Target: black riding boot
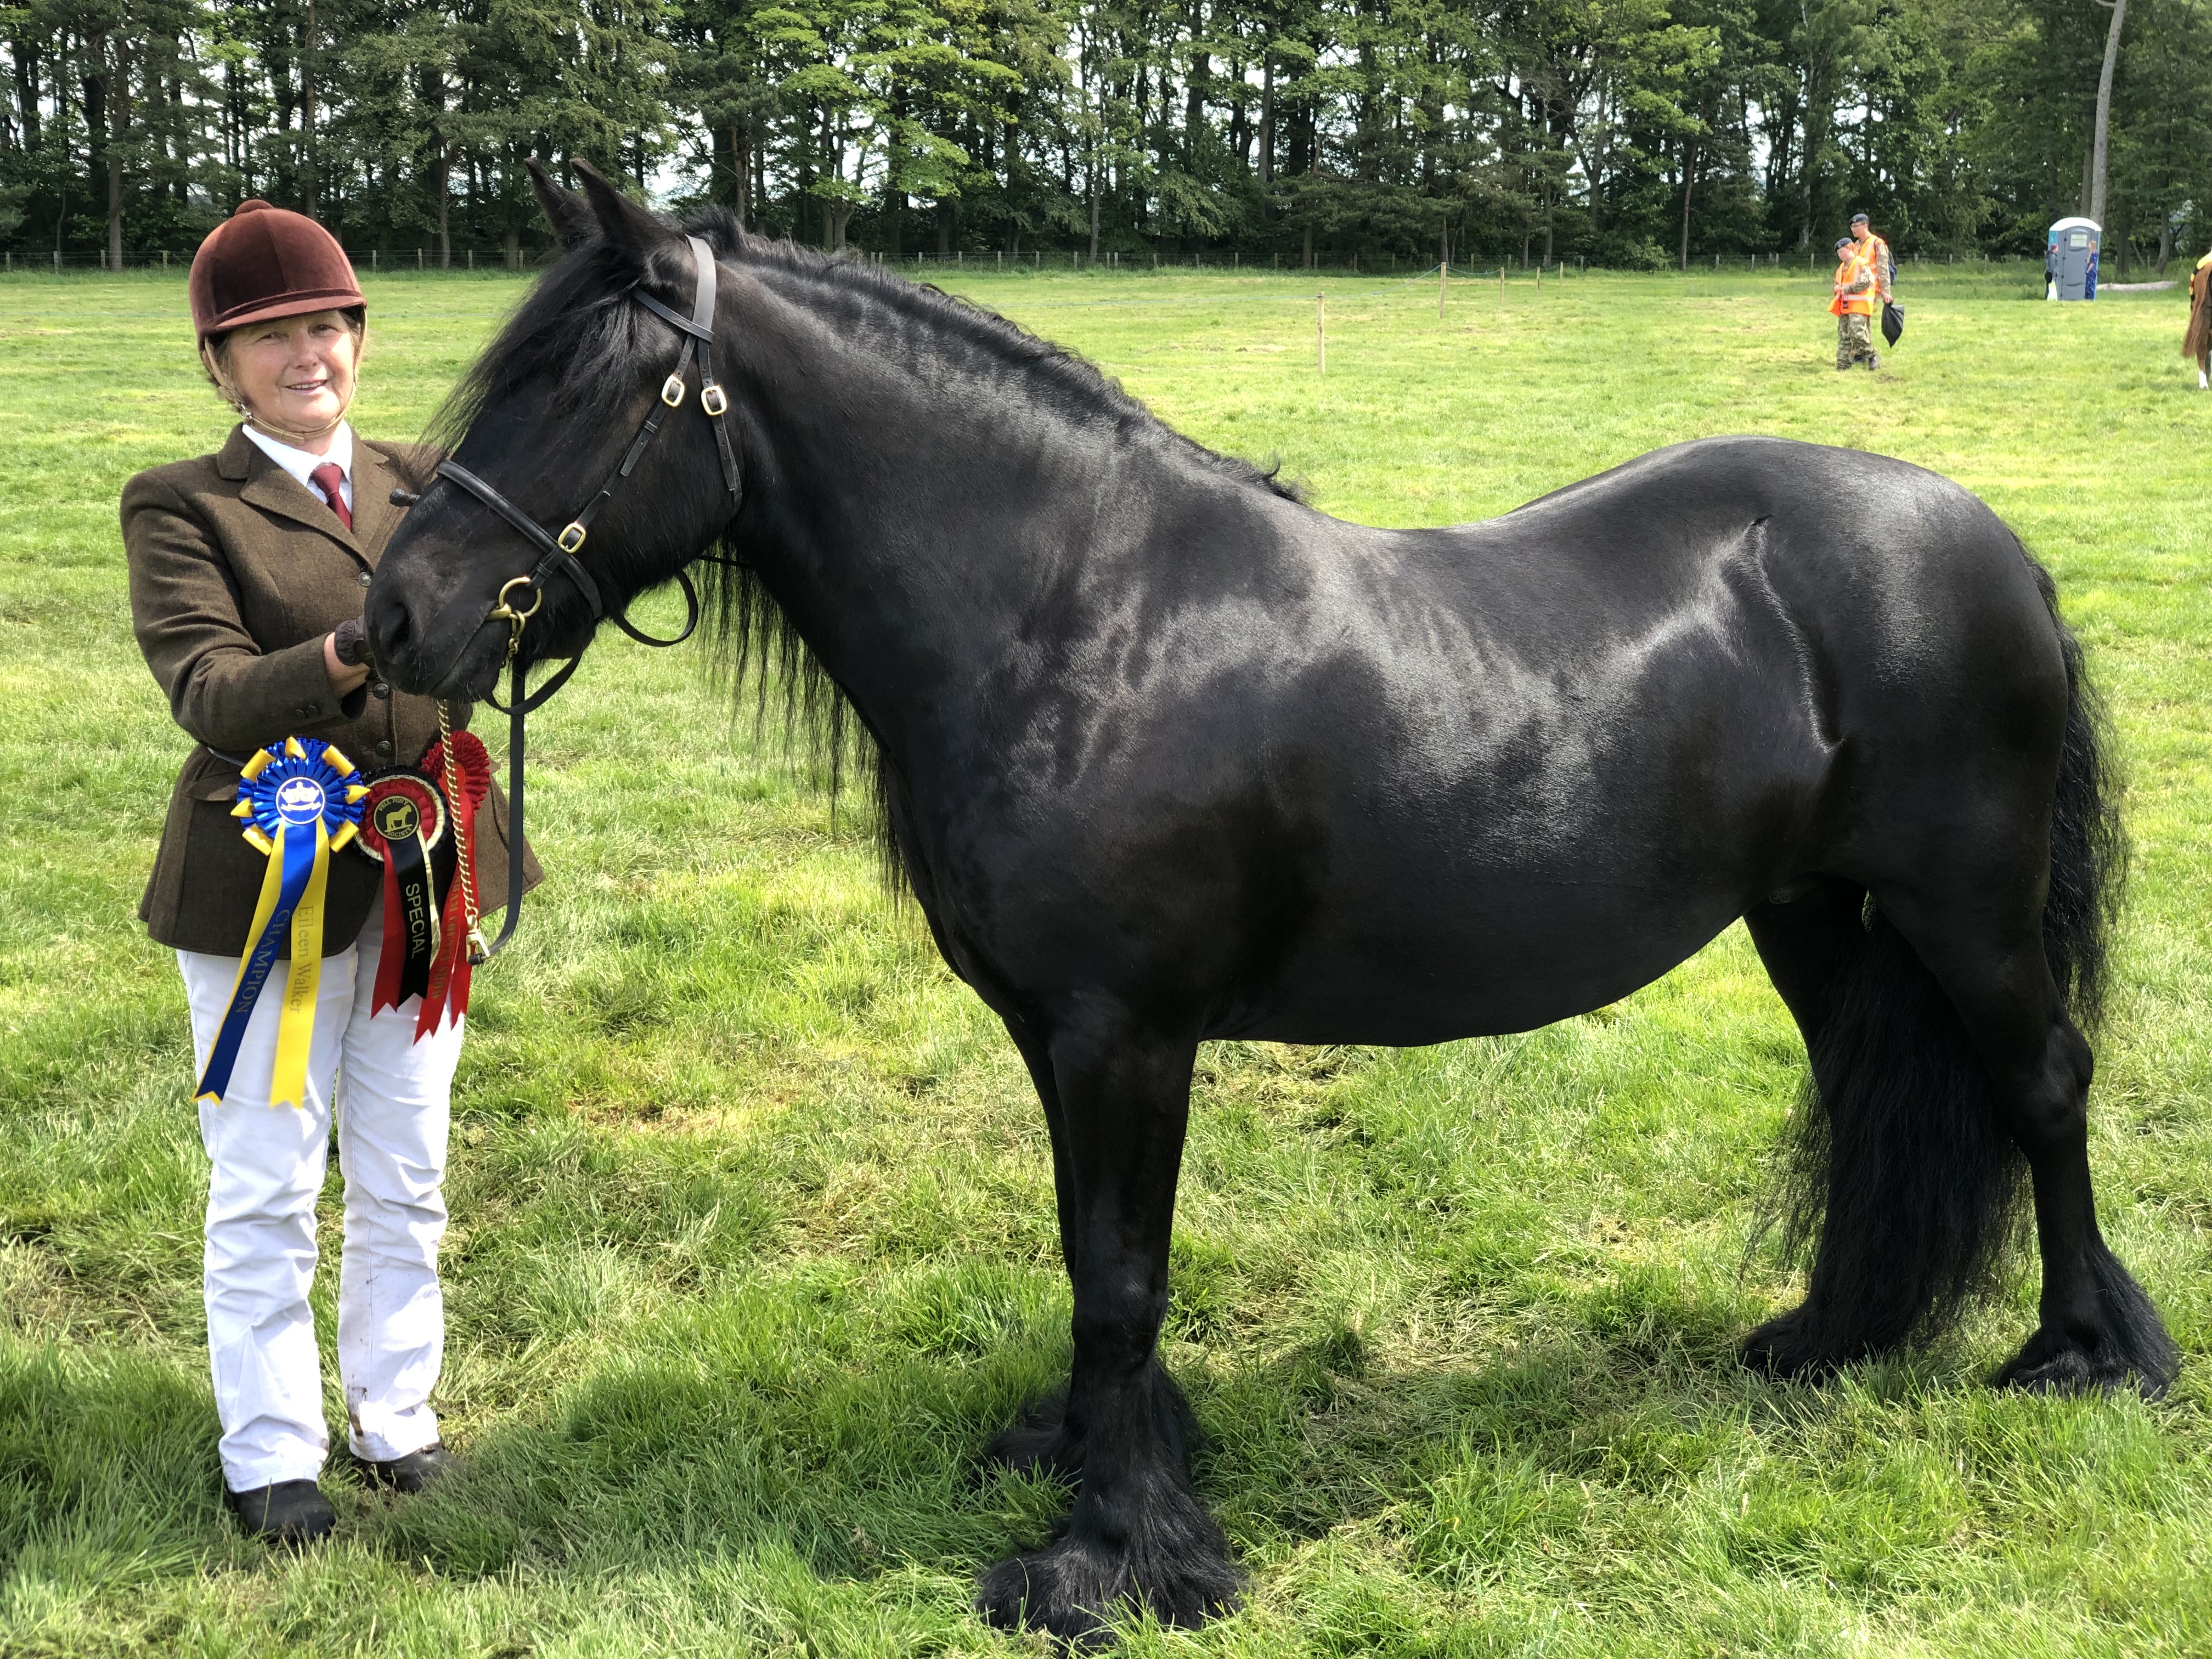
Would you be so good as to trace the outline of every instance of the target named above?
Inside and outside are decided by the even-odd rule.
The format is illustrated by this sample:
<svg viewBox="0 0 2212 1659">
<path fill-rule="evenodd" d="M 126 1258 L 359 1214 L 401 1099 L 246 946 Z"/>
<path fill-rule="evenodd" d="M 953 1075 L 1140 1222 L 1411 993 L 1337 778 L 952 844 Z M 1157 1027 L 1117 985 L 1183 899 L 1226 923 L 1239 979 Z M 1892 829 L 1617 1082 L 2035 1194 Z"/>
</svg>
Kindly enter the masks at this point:
<svg viewBox="0 0 2212 1659">
<path fill-rule="evenodd" d="M 332 1531 L 336 1519 L 335 1511 L 313 1480 L 293 1480 L 242 1492 L 225 1491 L 225 1500 L 247 1534 L 282 1543 L 305 1543 L 322 1538 Z"/>
<path fill-rule="evenodd" d="M 408 1494 L 417 1493 L 450 1474 L 458 1465 L 456 1458 L 438 1441 L 430 1445 L 392 1460 L 356 1459 L 356 1465 L 368 1483 Z"/>
</svg>

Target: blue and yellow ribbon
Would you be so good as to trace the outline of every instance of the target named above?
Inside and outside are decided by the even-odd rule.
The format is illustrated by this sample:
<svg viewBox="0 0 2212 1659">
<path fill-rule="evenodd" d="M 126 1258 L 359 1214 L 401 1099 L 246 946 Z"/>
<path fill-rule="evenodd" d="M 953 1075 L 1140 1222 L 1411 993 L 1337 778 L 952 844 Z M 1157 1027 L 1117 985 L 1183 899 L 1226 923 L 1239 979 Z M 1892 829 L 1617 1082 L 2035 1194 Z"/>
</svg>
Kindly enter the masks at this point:
<svg viewBox="0 0 2212 1659">
<path fill-rule="evenodd" d="M 318 992 L 329 857 L 356 835 L 367 787 L 352 781 L 356 769 L 339 750 L 318 738 L 288 738 L 280 744 L 258 751 L 245 765 L 235 816 L 246 820 L 242 834 L 269 860 L 239 974 L 195 1094 L 201 1103 L 224 1098 L 247 1024 L 289 931 L 291 965 L 283 1001 L 270 1095 L 271 1103 L 302 1105 Z"/>
</svg>

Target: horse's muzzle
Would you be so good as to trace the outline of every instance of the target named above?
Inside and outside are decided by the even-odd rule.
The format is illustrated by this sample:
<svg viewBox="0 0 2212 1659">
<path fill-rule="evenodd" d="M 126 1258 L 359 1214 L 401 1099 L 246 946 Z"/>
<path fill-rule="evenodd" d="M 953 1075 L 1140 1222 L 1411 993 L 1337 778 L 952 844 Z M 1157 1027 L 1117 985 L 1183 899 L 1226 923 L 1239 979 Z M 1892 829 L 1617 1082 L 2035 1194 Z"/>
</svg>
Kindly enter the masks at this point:
<svg viewBox="0 0 2212 1659">
<path fill-rule="evenodd" d="M 460 625 L 439 626 L 437 618 L 426 623 L 400 591 L 380 578 L 370 587 L 364 607 L 364 623 L 372 653 L 382 676 L 401 691 L 450 700 L 477 701 L 494 685 L 505 658 L 507 629 L 480 619 L 465 632 Z M 471 613 L 481 618 L 481 610 L 469 606 Z"/>
</svg>

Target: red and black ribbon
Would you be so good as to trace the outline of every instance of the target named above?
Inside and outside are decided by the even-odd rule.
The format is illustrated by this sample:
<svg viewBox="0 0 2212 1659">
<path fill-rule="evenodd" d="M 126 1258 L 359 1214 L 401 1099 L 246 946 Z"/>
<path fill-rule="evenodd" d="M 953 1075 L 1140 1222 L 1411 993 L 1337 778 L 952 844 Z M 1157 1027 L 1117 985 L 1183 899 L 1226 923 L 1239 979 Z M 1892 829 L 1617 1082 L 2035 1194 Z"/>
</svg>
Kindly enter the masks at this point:
<svg viewBox="0 0 2212 1659">
<path fill-rule="evenodd" d="M 416 770 L 392 770 L 369 778 L 361 836 L 363 848 L 384 864 L 382 945 L 371 1012 L 398 1007 L 408 997 L 427 995 L 441 940 L 441 908 L 432 851 L 444 842 L 449 817 L 443 792 L 432 779 Z"/>
<path fill-rule="evenodd" d="M 467 1010 L 471 967 L 470 946 L 476 920 L 472 898 L 477 884 L 476 814 L 490 791 L 491 760 L 481 740 L 465 731 L 453 733 L 453 769 L 459 788 L 449 785 L 445 739 L 434 743 L 419 764 L 421 775 L 441 782 L 455 832 L 446 840 L 451 849 L 438 941 L 418 1014 L 416 1040 L 438 1030 L 449 1015 L 457 1020 Z"/>
</svg>

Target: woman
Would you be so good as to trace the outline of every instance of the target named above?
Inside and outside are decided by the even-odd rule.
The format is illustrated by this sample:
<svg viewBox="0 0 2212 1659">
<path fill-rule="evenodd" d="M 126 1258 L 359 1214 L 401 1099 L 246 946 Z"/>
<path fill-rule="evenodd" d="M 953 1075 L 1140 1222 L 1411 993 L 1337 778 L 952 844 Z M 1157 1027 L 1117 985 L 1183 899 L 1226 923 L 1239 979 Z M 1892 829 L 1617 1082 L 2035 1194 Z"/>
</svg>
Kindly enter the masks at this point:
<svg viewBox="0 0 2212 1659">
<path fill-rule="evenodd" d="M 289 939 L 310 938 L 257 910 L 275 859 L 239 815 L 242 772 L 260 750 L 303 739 L 302 753 L 359 779 L 418 763 L 441 732 L 437 703 L 394 692 L 366 662 L 359 622 L 362 597 L 400 513 L 392 489 L 423 488 L 438 457 L 415 447 L 370 443 L 347 425 L 365 335 L 365 303 L 343 251 L 314 220 L 249 200 L 204 241 L 188 284 L 202 365 L 241 420 L 219 452 L 139 473 L 121 498 L 136 636 L 180 727 L 197 742 L 177 781 L 141 915 L 155 939 L 178 951 L 201 1069 L 200 1127 L 211 1168 L 205 1226 L 204 1294 L 228 1501 L 248 1532 L 295 1542 L 328 1534 L 336 1517 L 316 1481 L 329 1449 L 309 1293 L 316 1261 L 315 1212 L 335 1103 L 345 1198 L 337 1342 L 352 1453 L 367 1479 L 416 1491 L 450 1466 L 428 1400 L 442 1364 L 442 1304 L 436 1272 L 451 1085 L 463 1036 L 460 1017 L 418 1022 L 419 1001 L 376 1009 L 385 883 L 377 862 L 349 845 L 326 852 L 318 973 L 302 975 L 289 1024 Z M 475 891 L 503 895 L 507 883 L 505 805 L 495 792 L 476 819 Z M 254 959 L 281 954 L 254 999 L 240 970 L 254 932 Z M 307 739 L 322 739 L 346 758 L 333 763 Z M 464 704 L 447 710 L 454 728 L 467 723 Z"/>
</svg>

